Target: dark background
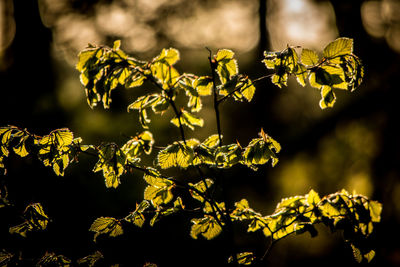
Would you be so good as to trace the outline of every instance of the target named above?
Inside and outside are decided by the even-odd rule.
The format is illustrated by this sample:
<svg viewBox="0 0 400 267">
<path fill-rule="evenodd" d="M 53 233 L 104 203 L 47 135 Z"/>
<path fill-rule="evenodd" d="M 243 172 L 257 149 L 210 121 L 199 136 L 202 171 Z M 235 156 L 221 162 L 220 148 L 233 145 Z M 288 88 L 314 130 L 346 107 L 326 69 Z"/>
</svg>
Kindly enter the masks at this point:
<svg viewBox="0 0 400 267">
<path fill-rule="evenodd" d="M 318 106 L 319 91 L 308 87 L 303 88 L 293 82 L 287 88 L 279 89 L 268 81 L 258 84 L 255 98 L 252 103 L 237 103 L 232 101 L 222 105 L 222 127 L 225 143 L 238 141 L 246 145 L 262 128 L 283 146 L 277 167 L 264 166 L 256 173 L 239 166 L 224 173 L 223 188 L 231 202 L 246 198 L 254 209 L 266 215 L 272 212 L 282 197 L 306 194 L 311 188 L 323 195 L 335 192 L 343 188 L 365 194 L 383 204 L 382 222 L 377 226 L 375 239 L 376 255 L 370 266 L 400 266 L 400 248 L 398 244 L 400 213 L 400 192 L 398 107 L 399 92 L 397 82 L 399 73 L 400 13 L 400 1 L 307 1 L 313 5 L 328 5 L 333 13 L 334 19 L 330 26 L 337 33 L 330 41 L 339 36 L 352 37 L 355 45 L 354 51 L 363 61 L 366 71 L 364 82 L 354 93 L 338 92 L 335 108 L 321 111 Z M 101 174 L 92 172 L 96 159 L 81 154 L 80 162 L 69 167 L 64 177 L 58 177 L 34 157 L 20 158 L 12 154 L 6 161 L 7 175 L 1 177 L 1 183 L 7 186 L 13 206 L 0 209 L 0 248 L 17 254 L 21 252 L 27 266 L 31 265 L 47 251 L 64 255 L 74 261 L 99 249 L 106 258 L 99 265 L 141 266 L 146 262 L 153 262 L 161 266 L 224 266 L 232 245 L 240 251 L 251 250 L 262 256 L 269 244 L 262 234 L 247 234 L 245 225 L 236 226 L 233 243 L 225 233 L 212 241 L 194 240 L 189 237 L 190 216 L 180 214 L 167 217 L 152 227 L 147 225 L 140 229 L 134 226 L 124 226 L 125 235 L 115 238 L 99 237 L 97 243 L 92 242 L 93 234 L 87 231 L 95 218 L 102 216 L 122 218 L 135 208 L 136 203 L 141 201 L 145 185 L 140 172 L 122 176 L 122 184 L 116 189 L 106 189 Z M 79 83 L 79 74 L 74 68 L 77 53 L 84 45 L 77 47 L 75 41 L 82 36 L 62 38 L 64 28 L 72 27 L 75 20 L 61 20 L 71 14 L 77 14 L 90 21 L 99 11 L 98 5 L 108 6 L 119 2 L 95 0 L 87 1 L 60 1 L 62 7 L 57 7 L 56 2 L 27 0 L 23 1 L 3 1 L 1 10 L 0 83 L 1 89 L 0 125 L 16 125 L 38 135 L 44 135 L 57 128 L 68 127 L 88 144 L 114 141 L 122 145 L 129 136 L 141 131 L 136 114 L 125 114 L 126 107 L 139 93 L 121 89 L 114 91 L 111 110 L 91 109 L 87 106 L 83 88 Z M 173 1 L 168 4 L 159 4 L 154 16 L 144 21 L 154 32 L 152 47 L 138 52 L 126 50 L 139 58 L 149 59 L 165 47 L 177 47 L 181 52 L 181 62 L 176 66 L 180 71 L 209 75 L 208 53 L 203 44 L 186 44 L 164 31 L 167 18 L 176 17 L 182 19 L 191 17 L 199 7 L 207 7 L 211 13 L 220 1 Z M 333 234 L 321 226 L 319 237 L 292 236 L 278 242 L 269 253 L 265 266 L 309 265 L 313 266 L 356 265 L 349 247 L 338 232 Z M 284 49 L 273 47 L 274 33 L 280 29 L 267 28 L 266 17 L 279 15 L 277 1 L 248 1 L 254 6 L 255 28 L 245 30 L 257 32 L 258 37 L 251 49 L 237 48 L 240 71 L 254 78 L 268 74 L 260 61 L 264 49 Z M 28 234 L 27 238 L 8 234 L 8 228 L 22 222 L 21 216 L 25 207 L 32 202 L 40 202 L 52 220 L 46 231 Z M 155 124 L 151 129 L 159 147 L 179 138 L 179 131 L 168 123 L 171 114 L 167 113 L 165 119 L 150 115 Z M 201 114 L 206 120 L 206 126 L 197 132 L 186 131 L 187 135 L 202 139 L 216 132 L 212 109 L 205 107 Z M 121 38 L 124 50 L 124 33 L 112 33 L 98 30 L 101 44 L 112 45 L 113 40 Z M 141 1 L 121 1 L 138 9 L 143 8 Z M 304 8 L 299 14 L 299 21 L 311 11 Z M 210 47 L 214 50 L 221 47 L 212 43 Z M 229 1 L 233 6 L 244 1 Z M 292 45 L 303 45 L 290 40 L 286 40 Z M 148 158 L 143 161 L 149 165 L 153 162 Z M 321 50 L 326 42 L 314 48 Z M 204 102 L 211 105 L 211 98 Z M 190 169 L 186 175 L 194 175 Z"/>
</svg>

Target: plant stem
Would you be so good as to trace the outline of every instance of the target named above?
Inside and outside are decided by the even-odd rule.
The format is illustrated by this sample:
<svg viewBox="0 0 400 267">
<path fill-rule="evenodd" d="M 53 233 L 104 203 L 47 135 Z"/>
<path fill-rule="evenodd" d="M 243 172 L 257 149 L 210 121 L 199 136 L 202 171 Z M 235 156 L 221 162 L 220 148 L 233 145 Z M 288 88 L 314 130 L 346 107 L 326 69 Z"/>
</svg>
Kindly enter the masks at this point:
<svg viewBox="0 0 400 267">
<path fill-rule="evenodd" d="M 178 119 L 179 128 L 182 140 L 186 146 L 186 140 L 184 132 L 183 126 L 180 119 L 181 117 L 181 112 L 178 110 L 174 101 L 170 95 L 170 92 L 165 90 L 153 77 L 154 76 L 149 76 L 150 81 L 157 87 L 162 91 L 163 91 L 166 93 L 167 97 L 166 97 L 173 109 L 175 114 Z"/>
<path fill-rule="evenodd" d="M 211 69 L 212 77 L 213 89 L 213 93 L 214 107 L 216 118 L 217 129 L 219 140 L 220 147 L 222 144 L 222 140 L 221 127 L 219 110 L 218 106 L 219 102 L 218 100 L 216 84 L 215 69 L 214 64 L 211 58 L 211 52 L 209 49 L 210 53 L 209 60 Z"/>
<path fill-rule="evenodd" d="M 231 218 L 229 214 L 229 208 L 231 204 L 227 196 L 223 186 L 223 197 L 226 207 L 225 206 L 226 212 L 221 214 L 225 222 L 231 251 L 233 255 L 232 254 L 233 259 L 233 263 L 239 266 L 237 258 L 236 251 L 234 244 L 234 239 L 233 224 Z M 216 72 L 215 74 L 216 67 L 216 63 L 211 57 L 211 50 L 207 49 L 210 53 L 209 57 L 208 57 L 211 69 L 213 86 L 213 93 L 214 107 L 216 119 L 217 129 L 219 140 L 219 147 L 223 146 L 222 139 L 221 126 L 219 108 L 219 104 L 217 92 L 216 81 Z M 220 175 L 223 181 L 223 175 L 221 170 Z"/>
</svg>

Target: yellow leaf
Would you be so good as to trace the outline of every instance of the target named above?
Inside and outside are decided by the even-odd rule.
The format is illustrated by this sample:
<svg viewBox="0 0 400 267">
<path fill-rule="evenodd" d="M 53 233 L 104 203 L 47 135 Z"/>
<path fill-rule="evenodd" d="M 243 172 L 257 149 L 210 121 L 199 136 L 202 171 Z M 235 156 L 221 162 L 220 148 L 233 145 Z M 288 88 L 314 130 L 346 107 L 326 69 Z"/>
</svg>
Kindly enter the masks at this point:
<svg viewBox="0 0 400 267">
<path fill-rule="evenodd" d="M 317 53 L 315 51 L 308 49 L 303 49 L 301 55 L 301 62 L 304 64 L 308 66 L 313 66 L 317 64 L 319 60 Z"/>
<path fill-rule="evenodd" d="M 345 55 L 351 54 L 353 51 L 353 39 L 342 37 L 343 38 L 339 38 L 332 42 L 327 45 L 324 49 L 323 53 L 323 57 L 328 58 L 328 59 L 340 56 Z"/>
</svg>

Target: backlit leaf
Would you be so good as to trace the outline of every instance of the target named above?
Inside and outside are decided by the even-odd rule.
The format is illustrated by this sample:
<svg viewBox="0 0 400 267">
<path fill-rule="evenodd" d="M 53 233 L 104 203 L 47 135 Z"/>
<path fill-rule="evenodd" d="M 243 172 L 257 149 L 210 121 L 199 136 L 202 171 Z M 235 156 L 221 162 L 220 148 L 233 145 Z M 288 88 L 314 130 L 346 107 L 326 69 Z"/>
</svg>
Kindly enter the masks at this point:
<svg viewBox="0 0 400 267">
<path fill-rule="evenodd" d="M 264 53 L 265 59 L 262 61 L 268 69 L 274 69 L 275 73 L 271 77 L 271 81 L 276 85 L 281 88 L 283 86 L 287 86 L 288 74 L 292 74 L 301 73 L 300 67 L 298 65 L 298 57 L 297 53 L 294 48 L 288 46 L 285 50 L 278 52 L 268 52 Z"/>
<path fill-rule="evenodd" d="M 169 60 L 159 60 L 155 60 L 151 65 L 151 73 L 154 78 L 159 82 L 164 90 L 168 90 L 173 88 L 177 81 L 180 76 L 179 72 L 170 64 L 169 64 Z M 170 61 L 173 62 L 173 58 Z"/>
<path fill-rule="evenodd" d="M 144 176 L 145 181 L 150 185 L 146 187 L 144 193 L 144 199 L 151 201 L 154 206 L 158 206 L 162 204 L 166 204 L 172 200 L 173 196 L 171 191 L 175 186 L 174 182 L 165 178 L 161 177 L 161 175 L 156 169 L 150 168 L 146 168 L 147 171 Z"/>
<path fill-rule="evenodd" d="M 193 85 L 200 96 L 204 96 L 211 95 L 212 93 L 212 91 L 213 83 L 211 78 L 206 76 L 203 76 L 196 78 L 193 83 Z"/>
<path fill-rule="evenodd" d="M 90 267 L 94 266 L 98 261 L 104 258 L 104 257 L 100 251 L 99 251 L 94 252 L 94 253 L 79 259 L 77 261 L 78 264 L 85 264 Z"/>
<path fill-rule="evenodd" d="M 235 209 L 230 215 L 232 219 L 237 220 L 251 220 L 256 218 L 261 217 L 261 214 L 256 212 L 252 209 L 250 208 L 247 200 L 246 199 L 242 199 L 241 201 L 235 203 Z"/>
<path fill-rule="evenodd" d="M 163 169 L 174 167 L 186 168 L 192 164 L 195 155 L 194 152 L 193 147 L 199 144 L 198 140 L 192 139 L 186 142 L 186 145 L 183 141 L 175 142 L 159 152 L 157 158 L 157 162 L 159 166 Z"/>
<path fill-rule="evenodd" d="M 3 249 L 4 250 L 0 251 L 0 266 L 6 267 L 8 266 L 7 264 L 11 261 L 14 256 L 14 254 L 8 252 Z"/>
<path fill-rule="evenodd" d="M 271 160 L 273 166 L 277 165 L 278 159 L 277 154 L 281 148 L 278 142 L 268 136 L 262 131 L 262 137 L 260 138 L 253 139 L 245 149 L 243 153 L 244 163 L 249 166 L 254 165 L 261 165 L 266 163 Z"/>
<path fill-rule="evenodd" d="M 222 146 L 217 147 L 216 151 L 215 152 L 215 162 L 219 168 L 229 168 L 236 164 L 240 163 L 242 160 L 242 151 L 241 147 L 237 144 L 232 144 L 228 145 Z"/>
<path fill-rule="evenodd" d="M 52 253 L 46 252 L 44 256 L 40 259 L 36 265 L 37 266 L 54 266 L 67 267 L 71 266 L 71 260 L 66 257 L 63 255 L 56 255 L 55 253 L 51 252 Z"/>
<path fill-rule="evenodd" d="M 18 234 L 22 236 L 22 237 L 26 237 L 27 236 L 27 232 L 33 231 L 33 226 L 31 225 L 26 221 L 24 223 L 14 226 L 10 227 L 9 229 L 9 233 L 12 234 Z"/>
<path fill-rule="evenodd" d="M 0 185 L 0 208 L 6 207 L 11 205 L 8 199 L 8 191 L 6 186 L 4 185 Z"/>
<path fill-rule="evenodd" d="M 298 63 L 294 72 L 295 76 L 296 74 L 296 79 L 299 84 L 304 87 L 306 85 L 306 81 L 308 77 L 309 73 L 309 72 L 305 66 L 303 64 L 299 63 L 299 65 Z"/>
<path fill-rule="evenodd" d="M 222 227 L 219 224 L 212 216 L 206 215 L 202 218 L 195 218 L 191 220 L 192 224 L 191 228 L 190 235 L 193 239 L 197 239 L 199 235 L 203 236 L 205 239 L 209 240 L 214 238 L 219 235 L 222 231 Z"/>
<path fill-rule="evenodd" d="M 180 115 L 178 119 L 178 117 L 173 118 L 171 121 L 171 123 L 178 127 L 180 127 L 180 124 L 188 127 L 192 130 L 194 130 L 194 126 L 197 126 L 202 127 L 204 124 L 204 120 L 201 118 L 184 110 L 182 110 Z"/>
<path fill-rule="evenodd" d="M 203 144 L 208 147 L 210 148 L 214 148 L 218 146 L 220 142 L 218 134 L 215 134 L 210 136 L 201 144 Z"/>
<path fill-rule="evenodd" d="M 372 223 L 373 222 L 380 222 L 381 218 L 382 206 L 382 204 L 376 201 L 369 201 L 369 209 Z"/>
<path fill-rule="evenodd" d="M 121 150 L 126 156 L 128 161 L 131 162 L 135 162 L 141 159 L 138 157 L 143 153 L 147 154 L 151 154 L 152 148 L 154 141 L 152 133 L 148 131 L 145 131 L 140 134 L 134 137 L 122 146 Z"/>
<path fill-rule="evenodd" d="M 249 102 L 251 101 L 254 95 L 255 91 L 255 87 L 252 82 L 247 76 L 241 75 L 235 75 L 230 78 L 230 79 L 226 81 L 226 83 L 218 87 L 218 93 L 224 96 L 230 95 L 231 96 L 236 100 L 243 101 L 241 100 L 245 99 Z"/>
<path fill-rule="evenodd" d="M 324 109 L 329 107 L 333 107 L 336 101 L 336 96 L 331 87 L 327 86 L 323 86 L 321 92 L 321 96 L 320 105 L 321 109 Z"/>
<path fill-rule="evenodd" d="M 150 185 L 145 188 L 144 195 L 144 199 L 151 201 L 154 206 L 158 206 L 162 204 L 166 204 L 170 202 L 173 198 L 173 194 L 172 194 L 171 190 L 174 186 L 173 184 L 171 185 L 160 186 L 156 186 Z"/>
<path fill-rule="evenodd" d="M 204 199 L 199 193 L 205 193 L 213 184 L 214 183 L 213 180 L 207 178 L 207 179 L 201 181 L 195 184 L 189 183 L 188 185 L 196 190 L 190 189 L 189 190 L 189 191 L 192 197 L 197 200 L 203 203 Z"/>
<path fill-rule="evenodd" d="M 127 160 L 126 156 L 121 149 L 119 149 L 116 145 L 111 143 L 111 144 L 102 145 L 98 150 L 98 161 L 94 167 L 93 172 L 102 171 L 105 179 L 105 183 L 107 188 L 111 187 L 116 188 L 120 183 L 120 176 L 124 173 Z"/>
<path fill-rule="evenodd" d="M 174 65 L 180 58 L 180 55 L 178 50 L 174 48 L 171 48 L 167 49 L 163 49 L 160 54 L 160 55 L 153 59 L 153 62 L 161 62 L 166 63 L 170 66 Z"/>
<path fill-rule="evenodd" d="M 94 242 L 96 242 L 97 237 L 102 234 L 105 234 L 111 237 L 115 237 L 123 234 L 123 232 L 122 225 L 120 221 L 114 218 L 110 217 L 100 217 L 95 220 L 92 224 L 89 230 L 93 232 L 95 232 L 94 238 Z"/>
<path fill-rule="evenodd" d="M 26 237 L 28 232 L 33 231 L 41 230 L 45 230 L 49 221 L 48 217 L 44 212 L 42 205 L 39 203 L 32 203 L 27 206 L 24 212 L 24 216 L 25 222 L 24 222 L 20 224 L 9 228 L 9 232 L 12 234 L 15 233 L 20 235 L 24 237 Z"/>
<path fill-rule="evenodd" d="M 324 48 L 323 55 L 324 57 L 329 59 L 343 55 L 347 55 L 352 53 L 353 51 L 353 39 L 347 38 L 341 37 L 343 38 L 339 38 L 334 41 L 330 43 Z"/>
<path fill-rule="evenodd" d="M 310 205 L 314 206 L 318 204 L 321 200 L 317 192 L 315 192 L 312 188 L 309 193 L 307 195 L 307 203 Z"/>
<path fill-rule="evenodd" d="M 233 76 L 238 74 L 238 68 L 236 59 L 232 58 L 234 57 L 234 52 L 230 50 L 226 49 L 222 49 L 218 51 L 216 56 L 214 56 L 216 63 L 217 61 L 217 66 L 216 70 L 218 74 L 222 84 L 224 84 L 233 77 Z"/>
<path fill-rule="evenodd" d="M 255 257 L 253 253 L 251 252 L 241 252 L 236 255 L 237 263 L 240 265 L 251 265 L 255 259 Z M 228 263 L 233 263 L 234 261 L 234 257 L 232 256 L 231 255 L 228 259 Z"/>
<path fill-rule="evenodd" d="M 136 204 L 136 209 L 123 219 L 125 219 L 125 221 L 132 223 L 137 226 L 140 227 L 142 227 L 145 221 L 145 218 L 143 214 L 144 211 L 151 206 L 150 202 L 146 200 L 143 200 L 140 204 Z"/>
<path fill-rule="evenodd" d="M 312 50 L 308 49 L 302 49 L 301 55 L 301 59 L 302 63 L 308 66 L 313 66 L 317 64 L 319 60 L 319 58 L 316 52 Z"/>
<path fill-rule="evenodd" d="M 45 230 L 49 221 L 48 217 L 45 213 L 41 204 L 39 203 L 34 203 L 27 206 L 24 212 L 24 217 L 27 222 L 31 225 L 32 225 L 35 230 Z"/>
</svg>

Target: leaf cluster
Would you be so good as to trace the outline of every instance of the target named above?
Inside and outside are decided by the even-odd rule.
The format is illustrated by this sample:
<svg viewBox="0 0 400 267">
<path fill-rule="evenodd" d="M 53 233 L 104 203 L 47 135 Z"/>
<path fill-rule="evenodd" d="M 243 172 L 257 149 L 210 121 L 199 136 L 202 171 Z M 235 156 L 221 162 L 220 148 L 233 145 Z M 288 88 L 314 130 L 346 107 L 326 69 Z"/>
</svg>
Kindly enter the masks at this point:
<svg viewBox="0 0 400 267">
<path fill-rule="evenodd" d="M 46 229 L 49 221 L 49 217 L 45 213 L 41 204 L 39 203 L 32 203 L 27 206 L 23 214 L 24 222 L 18 225 L 9 228 L 9 232 L 12 234 L 18 234 L 22 236 L 22 237 L 26 237 L 28 232 L 35 231 L 41 231 Z"/>
<path fill-rule="evenodd" d="M 347 38 L 339 38 L 330 43 L 324 48 L 321 59 L 316 52 L 312 50 L 304 48 L 301 52 L 301 58 L 297 53 L 294 47 L 288 46 L 285 50 L 277 52 L 266 52 L 263 62 L 268 69 L 274 69 L 275 73 L 271 77 L 272 82 L 280 87 L 287 85 L 289 75 L 294 75 L 297 81 L 300 85 L 305 86 L 307 79 L 311 86 L 320 90 L 321 94 L 320 107 L 323 109 L 329 107 L 333 107 L 336 101 L 336 96 L 333 89 L 340 89 L 349 91 L 353 91 L 361 84 L 364 74 L 364 68 L 359 58 L 353 54 L 353 39 Z"/>
<path fill-rule="evenodd" d="M 261 128 L 260 137 L 252 139 L 247 146 L 243 148 L 239 143 L 226 145 L 220 145 L 220 140 L 217 134 L 212 135 L 201 143 L 196 139 L 191 139 L 184 142 L 180 141 L 175 142 L 159 152 L 157 158 L 158 165 L 163 169 L 174 167 L 179 167 L 184 169 L 190 166 L 194 166 L 205 165 L 210 167 L 223 168 L 230 168 L 238 163 L 249 167 L 255 171 L 258 165 L 263 165 L 270 161 L 274 167 L 278 161 L 277 153 L 279 153 L 281 148 L 280 144 L 271 137 L 264 133 Z"/>
<path fill-rule="evenodd" d="M 375 255 L 375 251 L 367 245 L 367 240 L 373 232 L 374 225 L 380 221 L 380 215 L 382 210 L 382 206 L 379 202 L 370 200 L 364 196 L 360 195 L 352 195 L 344 190 L 321 198 L 313 189 L 309 193 L 303 196 L 297 196 L 283 199 L 278 204 L 272 215 L 263 216 L 250 208 L 246 198 L 240 201 L 235 203 L 235 209 L 230 215 L 233 220 L 238 221 L 248 221 L 248 232 L 261 231 L 274 242 L 292 234 L 301 234 L 307 232 L 314 238 L 318 233 L 314 225 L 322 223 L 329 227 L 332 231 L 343 230 L 344 235 L 346 242 L 349 242 L 353 250 L 355 258 L 358 262 L 365 261 L 370 262 Z"/>
<path fill-rule="evenodd" d="M 120 49 L 120 41 L 115 41 L 113 47 L 90 45 L 80 53 L 76 68 L 80 73 L 80 79 L 85 89 L 88 105 L 92 108 L 100 104 L 106 109 L 110 107 L 112 91 L 120 87 L 131 88 L 151 86 L 154 90 L 144 90 L 127 108 L 128 112 L 135 110 L 139 112 L 139 123 L 144 129 L 149 129 L 151 121 L 148 115 L 150 108 L 155 114 L 164 115 L 168 109 L 172 109 L 174 115 L 169 121 L 180 130 L 180 139 L 168 144 L 156 152 L 156 160 L 152 166 L 142 166 L 141 157 L 152 153 L 155 140 L 152 133 L 148 130 L 129 138 L 123 145 L 112 143 L 102 143 L 96 146 L 82 144 L 83 140 L 67 128 L 57 129 L 44 136 L 38 136 L 18 127 L 10 126 L 0 128 L 0 168 L 5 170 L 5 161 L 11 151 L 23 158 L 33 154 L 46 166 L 51 167 L 56 175 L 63 176 L 67 167 L 73 162 L 77 162 L 80 153 L 98 158 L 92 172 L 101 172 L 107 188 L 117 188 L 121 182 L 121 176 L 132 171 L 142 172 L 146 185 L 142 200 L 129 214 L 122 218 L 100 217 L 94 220 L 89 229 L 94 235 L 94 243 L 100 236 L 117 237 L 123 234 L 125 225 L 143 226 L 148 221 L 150 227 L 163 218 L 181 212 L 189 213 L 191 225 L 189 235 L 194 239 L 203 238 L 209 240 L 216 238 L 234 223 L 247 222 L 247 232 L 261 231 L 273 243 L 292 234 L 300 234 L 308 232 L 313 236 L 317 235 L 316 224 L 323 223 L 333 231 L 342 230 L 346 240 L 350 245 L 357 261 L 370 261 L 375 253 L 367 241 L 380 219 L 382 205 L 363 196 L 350 194 L 344 190 L 321 198 L 313 189 L 306 195 L 282 199 L 272 214 L 264 216 L 252 209 L 245 198 L 231 206 L 223 200 L 217 198 L 210 189 L 216 186 L 217 176 L 203 173 L 203 169 L 227 169 L 239 164 L 256 171 L 259 166 L 269 163 L 274 167 L 278 162 L 278 154 L 281 149 L 280 144 L 261 129 L 258 137 L 254 138 L 244 147 L 239 142 L 223 145 L 219 113 L 219 104 L 228 99 L 251 102 L 255 94 L 255 82 L 271 76 L 272 83 L 279 87 L 286 86 L 290 75 L 294 75 L 303 87 L 308 79 L 310 85 L 321 90 L 320 108 L 332 107 L 337 99 L 332 89 L 355 90 L 361 83 L 364 73 L 362 63 L 353 53 L 353 39 L 340 38 L 325 46 L 322 59 L 313 50 L 303 49 L 299 57 L 294 46 L 279 52 L 266 52 L 263 62 L 268 69 L 273 69 L 276 73 L 253 80 L 240 72 L 234 52 L 228 49 L 221 49 L 213 56 L 210 50 L 210 60 L 211 76 L 200 76 L 188 73 L 181 74 L 175 67 L 180 58 L 179 51 L 173 48 L 163 49 L 159 55 L 148 61 L 142 61 L 129 56 Z M 186 127 L 193 131 L 198 127 L 204 127 L 205 121 L 198 115 L 203 105 L 203 97 L 213 96 L 218 133 L 209 136 L 202 142 L 195 138 L 187 139 L 185 135 Z M 28 206 L 24 213 L 25 223 L 9 228 L 11 233 L 17 233 L 25 237 L 27 232 L 34 230 L 44 230 L 49 220 L 39 202 Z M 52 264 L 67 267 L 72 262 L 62 255 L 47 253 L 40 259 L 38 266 Z M 242 252 L 228 258 L 228 262 L 235 262 L 242 265 L 249 265 L 260 259 L 252 252 Z M 162 171 L 175 167 L 183 173 L 189 168 L 198 172 L 198 176 L 186 180 L 164 175 Z M 83 263 L 92 266 L 104 256 L 98 251 L 79 260 L 79 264 Z M 0 207 L 8 205 L 6 187 L 0 191 Z M 8 262 L 14 255 L 3 251 L 0 255 L 0 261 Z M 186 107 L 178 107 L 177 100 L 179 94 L 187 98 Z"/>
</svg>

